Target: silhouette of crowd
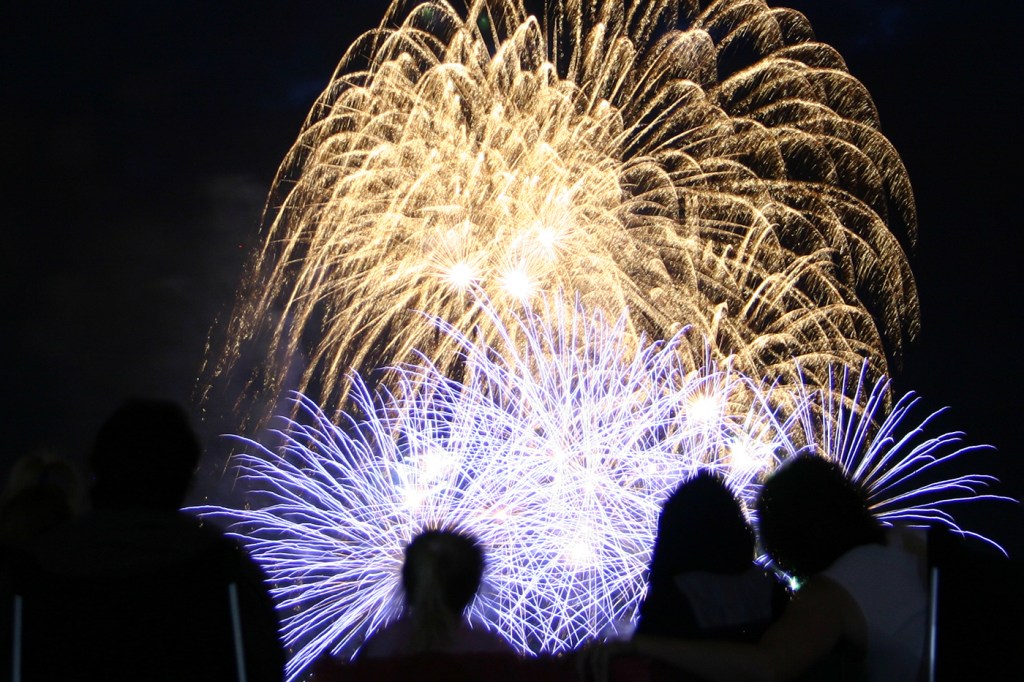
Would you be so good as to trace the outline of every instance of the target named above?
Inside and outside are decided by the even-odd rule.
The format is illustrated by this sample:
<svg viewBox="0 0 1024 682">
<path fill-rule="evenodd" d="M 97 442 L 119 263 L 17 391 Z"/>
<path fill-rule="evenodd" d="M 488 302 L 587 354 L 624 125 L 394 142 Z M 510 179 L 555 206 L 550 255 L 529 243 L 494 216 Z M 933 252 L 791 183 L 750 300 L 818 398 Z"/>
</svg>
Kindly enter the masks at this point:
<svg viewBox="0 0 1024 682">
<path fill-rule="evenodd" d="M 261 572 L 235 542 L 179 510 L 200 457 L 200 445 L 183 410 L 175 404 L 151 400 L 129 400 L 102 425 L 89 458 L 92 477 L 89 512 L 75 515 L 75 487 L 67 465 L 58 461 L 28 461 L 16 491 L 6 497 L 0 513 L 2 552 L 3 625 L 5 678 L 20 682 L 152 680 L 156 681 L 277 682 L 283 679 L 284 651 L 278 636 L 276 615 Z"/>
<path fill-rule="evenodd" d="M 697 639 L 694 632 L 678 636 L 641 632 L 629 642 L 600 648 L 590 654 L 584 668 L 597 680 L 607 679 L 607 658 L 623 652 L 647 656 L 705 680 L 779 680 L 802 679 L 917 680 L 927 676 L 925 651 L 927 607 L 924 555 L 898 534 L 889 534 L 869 511 L 865 493 L 851 483 L 836 464 L 816 456 L 799 456 L 783 464 L 763 485 L 757 504 L 761 542 L 775 566 L 801 584 L 793 598 L 754 641 L 740 631 L 729 638 Z M 722 604 L 739 595 L 725 593 Z M 681 588 L 693 582 L 676 578 Z"/>
<path fill-rule="evenodd" d="M 723 479 L 706 470 L 683 482 L 664 503 L 648 572 L 648 588 L 631 639 L 593 644 L 574 656 L 521 659 L 500 634 L 473 620 L 471 607 L 486 573 L 486 551 L 471 534 L 456 528 L 426 528 L 407 544 L 401 576 L 403 612 L 365 639 L 352 662 L 324 655 L 309 671 L 312 680 L 448 680 L 754 680 L 931 680 L 935 677 L 935 557 L 944 537 L 883 527 L 869 510 L 866 496 L 832 461 L 806 454 L 787 461 L 764 481 L 756 506 L 757 530 Z M 58 458 L 34 454 L 17 462 L 0 506 L 0 588 L 8 617 L 0 618 L 1 664 L 14 682 L 47 682 L 53 680 L 281 681 L 286 657 L 263 573 L 233 540 L 179 510 L 199 460 L 200 445 L 181 407 L 158 400 L 129 400 L 100 429 L 90 456 L 89 506 L 74 467 Z"/>
<path fill-rule="evenodd" d="M 851 483 L 837 465 L 816 456 L 800 456 L 785 463 L 764 483 L 757 507 L 761 544 L 772 566 L 757 564 L 757 537 L 741 505 L 721 478 L 706 470 L 683 482 L 664 504 L 649 570 L 648 590 L 633 639 L 588 646 L 572 663 L 549 659 L 516 662 L 510 653 L 502 656 L 492 633 L 465 620 L 464 612 L 478 586 L 484 560 L 473 538 L 457 532 L 431 530 L 415 538 L 407 548 L 403 577 L 407 609 L 398 620 L 368 640 L 354 666 L 326 660 L 317 667 L 316 680 L 445 679 L 604 680 L 771 680 L 782 679 L 919 680 L 928 673 L 925 626 L 928 610 L 923 547 L 910 535 L 885 529 L 870 512 L 864 492 Z M 792 598 L 780 578 L 783 574 L 801 586 Z"/>
</svg>

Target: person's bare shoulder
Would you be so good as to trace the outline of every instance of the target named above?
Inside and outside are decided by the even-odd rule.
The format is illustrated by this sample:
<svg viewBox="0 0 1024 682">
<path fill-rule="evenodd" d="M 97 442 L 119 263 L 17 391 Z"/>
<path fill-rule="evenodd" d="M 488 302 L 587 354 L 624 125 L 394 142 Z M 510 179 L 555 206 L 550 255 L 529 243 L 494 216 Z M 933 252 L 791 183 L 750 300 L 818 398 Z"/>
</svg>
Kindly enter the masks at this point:
<svg viewBox="0 0 1024 682">
<path fill-rule="evenodd" d="M 801 673 L 833 651 L 842 640 L 858 648 L 863 648 L 866 641 L 866 624 L 853 598 L 840 585 L 824 576 L 816 576 L 803 585 L 790 602 L 781 619 L 766 632 L 760 643 L 770 657 L 777 679 L 789 679 Z"/>
</svg>

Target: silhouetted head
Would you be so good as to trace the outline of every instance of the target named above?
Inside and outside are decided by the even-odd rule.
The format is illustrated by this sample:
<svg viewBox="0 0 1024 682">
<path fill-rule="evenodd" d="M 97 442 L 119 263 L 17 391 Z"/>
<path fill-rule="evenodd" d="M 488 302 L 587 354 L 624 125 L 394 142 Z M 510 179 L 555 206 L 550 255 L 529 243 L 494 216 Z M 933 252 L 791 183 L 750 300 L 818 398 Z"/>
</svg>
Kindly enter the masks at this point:
<svg viewBox="0 0 1024 682">
<path fill-rule="evenodd" d="M 865 493 L 848 479 L 838 465 L 821 457 L 806 455 L 794 458 L 781 465 L 764 483 L 757 504 L 761 539 L 766 550 L 781 569 L 801 579 L 805 579 L 823 571 L 849 550 L 861 545 L 884 542 L 883 528 L 869 510 Z"/>
<path fill-rule="evenodd" d="M 472 600 L 480 584 L 484 567 L 483 553 L 476 541 L 468 535 L 452 530 L 427 530 L 416 536 L 406 548 L 402 574 L 406 603 L 413 627 L 407 653 L 443 650 L 450 645 L 462 619 L 462 613 Z"/>
<path fill-rule="evenodd" d="M 720 573 L 735 573 L 750 569 L 754 555 L 755 538 L 739 503 L 723 480 L 709 471 L 701 471 L 681 484 L 665 502 L 659 519 L 658 532 L 651 560 L 651 581 L 667 579 L 682 572 L 699 570 Z"/>
<path fill-rule="evenodd" d="M 427 530 L 416 536 L 406 548 L 402 574 L 402 581 L 407 604 L 414 609 L 437 598 L 453 614 L 461 614 L 475 596 L 480 584 L 484 567 L 484 554 L 474 538 L 453 530 Z"/>
<path fill-rule="evenodd" d="M 0 544 L 11 545 L 23 545 L 49 530 L 72 518 L 78 506 L 80 481 L 74 466 L 68 460 L 43 454 L 31 454 L 19 458 L 15 463 L 10 474 L 6 491 L 0 504 Z"/>
<path fill-rule="evenodd" d="M 95 508 L 118 508 L 177 509 L 181 504 L 200 456 L 200 443 L 190 426 L 186 412 L 175 403 L 159 400 L 133 399 L 124 403 L 102 426 L 96 438 L 90 460 L 94 476 L 92 497 Z"/>
</svg>

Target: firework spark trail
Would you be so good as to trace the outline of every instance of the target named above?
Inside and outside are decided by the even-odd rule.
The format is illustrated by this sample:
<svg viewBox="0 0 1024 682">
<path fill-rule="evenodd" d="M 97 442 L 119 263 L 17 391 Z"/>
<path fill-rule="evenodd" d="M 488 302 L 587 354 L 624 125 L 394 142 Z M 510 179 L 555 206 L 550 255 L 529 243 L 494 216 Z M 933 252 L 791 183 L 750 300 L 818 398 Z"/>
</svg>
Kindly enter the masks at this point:
<svg viewBox="0 0 1024 682">
<path fill-rule="evenodd" d="M 902 423 L 915 400 L 908 396 L 876 428 L 888 383 L 867 384 L 866 369 L 857 375 L 853 394 L 867 392 L 867 409 L 851 408 L 848 374 L 824 390 L 778 384 L 762 388 L 734 371 L 705 363 L 686 365 L 676 351 L 687 331 L 666 342 L 648 343 L 629 334 L 626 315 L 609 322 L 601 312 L 542 297 L 501 321 L 495 306 L 484 298 L 479 307 L 499 330 L 495 347 L 483 333 L 465 333 L 439 319 L 433 323 L 461 352 L 463 378 L 456 382 L 428 360 L 396 367 L 397 389 L 372 396 L 357 376 L 351 380 L 361 419 L 348 418 L 340 429 L 310 400 L 297 396 L 300 420 L 285 420 L 282 445 L 274 450 L 252 443 L 238 463 L 256 494 L 245 509 L 201 507 L 199 513 L 227 523 L 269 573 L 284 620 L 285 641 L 295 652 L 288 666 L 292 679 L 323 650 L 350 655 L 363 637 L 397 613 L 400 564 L 404 546 L 420 529 L 453 525 L 476 535 L 488 551 L 487 587 L 471 608 L 474 618 L 504 634 L 521 652 L 567 651 L 617 622 L 632 620 L 645 588 L 644 575 L 662 501 L 678 483 L 702 467 L 718 471 L 751 508 L 760 475 L 787 457 L 810 450 L 837 461 L 870 492 L 872 505 L 884 521 L 936 522 L 960 530 L 945 507 L 973 495 L 990 480 L 984 476 L 934 476 L 943 463 L 965 454 L 957 433 L 924 438 L 927 421 L 910 429 Z"/>
<path fill-rule="evenodd" d="M 357 378 L 352 392 L 365 419 L 336 428 L 312 401 L 298 398 L 304 423 L 287 419 L 277 451 L 249 443 L 256 450 L 238 460 L 245 478 L 257 493 L 247 509 L 201 508 L 202 514 L 227 522 L 267 570 L 284 617 L 285 642 L 298 648 L 288 667 L 293 676 L 324 648 L 348 652 L 366 631 L 394 612 L 401 549 L 418 530 L 431 525 L 457 525 L 473 532 L 488 550 L 490 588 L 474 607 L 476 615 L 525 651 L 563 651 L 598 633 L 611 622 L 631 619 L 644 587 L 643 578 L 661 501 L 681 479 L 714 459 L 721 442 L 717 419 L 730 400 L 719 393 L 735 386 L 712 367 L 684 367 L 675 347 L 682 337 L 651 345 L 628 334 L 625 315 L 613 322 L 581 308 L 548 303 L 515 315 L 515 328 L 498 336 L 507 347 L 491 347 L 477 334 L 464 334 L 442 321 L 435 322 L 463 353 L 465 379 L 456 383 L 430 362 L 397 368 L 398 389 L 373 400 Z M 721 411 L 690 420 L 681 408 L 699 399 L 713 401 Z"/>
<path fill-rule="evenodd" d="M 803 16 L 753 0 L 552 1 L 542 26 L 517 0 L 476 0 L 463 16 L 444 2 L 392 6 L 381 28 L 360 38 L 349 50 L 283 164 L 270 202 L 264 246 L 254 262 L 228 334 L 231 341 L 213 375 L 222 377 L 246 353 L 257 353 L 260 367 L 244 392 L 273 402 L 285 387 L 310 391 L 329 412 L 342 408 L 345 373 L 399 364 L 422 352 L 447 371 L 458 361 L 457 348 L 415 310 L 441 317 L 464 331 L 487 321 L 464 293 L 481 286 L 493 300 L 513 306 L 544 291 L 576 291 L 591 307 L 630 312 L 629 333 L 665 340 L 687 323 L 699 333 L 688 351 L 696 361 L 710 344 L 713 357 L 753 377 L 796 381 L 791 358 L 800 358 L 804 379 L 824 384 L 829 367 L 871 360 L 873 377 L 886 371 L 886 349 L 898 356 L 902 338 L 917 332 L 916 290 L 899 240 L 912 241 L 917 220 L 905 168 L 880 132 L 871 99 L 832 48 L 817 42 Z"/>
<path fill-rule="evenodd" d="M 424 459 L 441 451 L 423 447 L 419 454 L 400 449 L 396 429 L 383 406 L 372 397 L 358 378 L 353 379 L 353 397 L 360 410 L 371 417 L 362 421 L 349 420 L 344 429 L 337 426 L 311 401 L 296 395 L 303 422 L 286 419 L 276 450 L 248 441 L 249 453 L 235 458 L 241 477 L 257 491 L 242 510 L 210 506 L 194 510 L 206 517 L 227 523 L 267 572 L 282 620 L 283 642 L 292 652 L 286 672 L 292 680 L 323 650 L 352 650 L 364 637 L 401 611 L 398 587 L 403 548 L 420 529 L 431 526 L 458 527 L 472 518 L 474 507 L 462 504 L 456 487 L 438 475 L 437 467 L 420 472 Z"/>
<path fill-rule="evenodd" d="M 963 432 L 947 432 L 928 437 L 932 423 L 944 410 L 932 412 L 919 421 L 911 418 L 921 400 L 913 393 L 904 394 L 888 409 L 891 381 L 887 377 L 871 384 L 865 368 L 855 375 L 846 368 L 834 375 L 827 386 L 813 390 L 798 387 L 786 388 L 787 393 L 796 391 L 800 406 L 777 432 L 794 434 L 782 441 L 782 457 L 789 457 L 807 449 L 839 463 L 851 478 L 867 491 L 873 513 L 885 523 L 925 527 L 944 526 L 961 535 L 976 537 L 1003 551 L 995 541 L 962 528 L 948 510 L 961 502 L 987 499 L 1009 501 L 1007 497 L 979 493 L 997 480 L 988 474 L 956 473 L 947 465 L 976 451 L 994 449 L 987 445 L 966 445 Z"/>
</svg>

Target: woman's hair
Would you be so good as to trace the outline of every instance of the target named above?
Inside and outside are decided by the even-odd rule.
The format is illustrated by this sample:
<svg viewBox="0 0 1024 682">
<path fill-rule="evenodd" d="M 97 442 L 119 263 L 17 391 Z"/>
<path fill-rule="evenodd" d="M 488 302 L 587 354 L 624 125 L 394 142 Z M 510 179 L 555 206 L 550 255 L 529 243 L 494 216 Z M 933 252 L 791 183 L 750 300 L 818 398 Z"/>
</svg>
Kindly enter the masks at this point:
<svg viewBox="0 0 1024 682">
<path fill-rule="evenodd" d="M 701 471 L 681 484 L 664 503 L 658 525 L 658 532 L 651 559 L 650 578 L 652 583 L 671 579 L 679 573 L 698 570 L 719 573 L 738 573 L 750 568 L 754 557 L 755 537 L 739 503 L 723 480 L 709 471 Z"/>
<path fill-rule="evenodd" d="M 427 530 L 416 536 L 406 548 L 402 576 L 405 599 L 413 626 L 413 633 L 410 653 L 440 649 L 449 644 L 464 611 L 475 595 L 480 584 L 484 568 L 484 557 L 481 548 L 471 536 L 452 530 Z"/>
<path fill-rule="evenodd" d="M 781 569 L 803 580 L 823 571 L 848 551 L 858 546 L 884 542 L 884 533 L 881 525 L 869 510 L 865 493 L 845 475 L 838 465 L 820 456 L 801 455 L 782 464 L 764 483 L 757 504 L 761 540 L 767 552 Z"/>
</svg>

